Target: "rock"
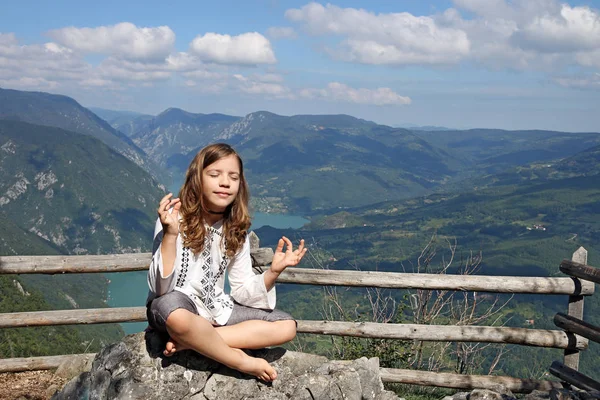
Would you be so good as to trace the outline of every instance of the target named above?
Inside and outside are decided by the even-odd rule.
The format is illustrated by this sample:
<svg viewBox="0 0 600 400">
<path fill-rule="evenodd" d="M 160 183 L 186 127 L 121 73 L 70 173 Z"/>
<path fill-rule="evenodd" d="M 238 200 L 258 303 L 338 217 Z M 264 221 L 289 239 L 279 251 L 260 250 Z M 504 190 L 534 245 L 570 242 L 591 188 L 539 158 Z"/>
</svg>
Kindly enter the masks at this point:
<svg viewBox="0 0 600 400">
<path fill-rule="evenodd" d="M 252 263 L 253 267 L 257 268 L 263 267 L 271 263 L 274 253 L 273 249 L 269 248 L 261 248 L 251 252 Z"/>
<path fill-rule="evenodd" d="M 469 400 L 507 400 L 516 399 L 512 395 L 508 389 L 504 388 L 504 390 L 508 391 L 511 395 L 503 394 L 497 392 L 492 390 L 486 389 L 479 389 L 473 390 L 469 396 Z"/>
<path fill-rule="evenodd" d="M 46 398 L 50 398 L 52 396 L 60 389 L 59 385 L 53 384 L 47 388 L 45 392 L 46 394 Z"/>
<path fill-rule="evenodd" d="M 523 400 L 548 400 L 550 397 L 550 393 L 545 391 L 542 391 L 536 390 L 524 396 Z"/>
<path fill-rule="evenodd" d="M 83 373 L 91 370 L 94 355 L 90 354 L 81 354 L 69 360 L 63 362 L 55 371 L 55 375 L 68 380 Z"/>
<path fill-rule="evenodd" d="M 251 253 L 260 248 L 260 240 L 257 234 L 253 231 L 251 231 L 248 235 L 250 243 L 250 247 Z"/>
<path fill-rule="evenodd" d="M 469 392 L 458 392 L 450 396 L 446 396 L 441 400 L 466 400 L 469 398 L 470 394 Z"/>
<path fill-rule="evenodd" d="M 567 389 L 552 389 L 550 392 L 550 399 L 553 400 L 580 400 L 580 398 L 578 394 L 577 393 Z"/>
<path fill-rule="evenodd" d="M 156 333 L 140 333 L 128 336 L 122 341 L 103 348 L 93 361 L 91 370 L 74 378 L 59 392 L 55 393 L 52 399 L 142 399 L 146 400 L 183 399 L 202 400 L 231 399 L 276 400 L 301 399 L 399 400 L 395 394 L 384 390 L 379 373 L 379 363 L 377 358 L 368 359 L 364 358 L 352 361 L 329 361 L 325 357 L 290 351 L 280 348 L 267 349 L 251 352 L 253 356 L 264 358 L 272 364 L 278 373 L 278 377 L 273 383 L 266 383 L 231 369 L 191 351 L 182 351 L 169 358 L 163 357 L 164 343 Z"/>
</svg>

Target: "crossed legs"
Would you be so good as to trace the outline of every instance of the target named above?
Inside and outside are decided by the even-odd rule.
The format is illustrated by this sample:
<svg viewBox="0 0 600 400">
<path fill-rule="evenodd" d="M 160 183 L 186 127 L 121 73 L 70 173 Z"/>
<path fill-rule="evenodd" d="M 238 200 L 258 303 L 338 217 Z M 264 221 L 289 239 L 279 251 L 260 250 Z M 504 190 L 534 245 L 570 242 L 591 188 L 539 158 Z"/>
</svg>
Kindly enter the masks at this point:
<svg viewBox="0 0 600 400">
<path fill-rule="evenodd" d="M 265 381 L 272 381 L 277 377 L 277 373 L 266 360 L 249 356 L 239 349 L 257 349 L 284 343 L 294 339 L 296 332 L 296 325 L 294 320 L 285 320 L 272 322 L 260 320 L 248 320 L 231 326 L 215 327 L 205 319 L 185 309 L 181 308 L 172 312 L 167 319 L 166 327 L 171 339 L 165 349 L 165 355 L 171 355 L 178 351 L 185 349 L 192 349 L 231 368 L 253 375 Z"/>
</svg>

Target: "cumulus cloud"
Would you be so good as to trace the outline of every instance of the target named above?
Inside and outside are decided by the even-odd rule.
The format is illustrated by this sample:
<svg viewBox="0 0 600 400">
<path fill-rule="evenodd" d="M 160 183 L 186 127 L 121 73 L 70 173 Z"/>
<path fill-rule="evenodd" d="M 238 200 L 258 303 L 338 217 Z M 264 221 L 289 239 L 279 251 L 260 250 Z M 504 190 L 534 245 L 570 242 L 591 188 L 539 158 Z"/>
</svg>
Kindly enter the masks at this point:
<svg viewBox="0 0 600 400">
<path fill-rule="evenodd" d="M 325 49 L 333 58 L 364 64 L 408 65 L 413 64 L 427 65 L 450 64 L 473 60 L 492 68 L 535 69 L 549 70 L 575 63 L 586 66 L 599 66 L 598 57 L 595 52 L 600 50 L 600 12 L 587 6 L 572 6 L 553 0 L 453 0 L 454 7 L 430 16 L 416 16 L 406 12 L 377 14 L 363 9 L 343 8 L 331 4 L 323 5 L 313 2 L 302 7 L 287 10 L 285 16 L 289 21 L 299 24 L 308 33 L 317 36 L 328 36 L 341 38 L 334 46 Z M 467 12 L 468 17 L 462 15 Z"/>
<path fill-rule="evenodd" d="M 315 35 L 333 34 L 343 38 L 339 50 L 330 52 L 343 59 L 369 64 L 439 64 L 456 63 L 469 54 L 470 42 L 465 32 L 450 26 L 439 26 L 431 16 L 415 16 L 409 13 L 375 14 L 362 9 L 342 8 L 330 4 L 326 6 L 316 3 L 310 3 L 299 9 L 286 10 L 285 16 L 291 21 L 301 23 L 308 32 Z"/>
<path fill-rule="evenodd" d="M 588 76 L 578 76 L 558 77 L 554 79 L 555 82 L 564 87 L 581 89 L 585 89 L 600 90 L 600 73 L 596 73 Z"/>
<path fill-rule="evenodd" d="M 389 105 L 407 105 L 411 103 L 410 97 L 401 96 L 389 88 L 378 88 L 373 90 L 364 88 L 355 89 L 345 84 L 337 82 L 332 82 L 322 89 L 304 89 L 300 91 L 300 97 L 314 99 L 314 98 L 340 102 L 347 102 L 361 104 L 367 104 L 380 106 Z"/>
<path fill-rule="evenodd" d="M 546 53 L 557 53 L 582 51 L 600 48 L 600 15 L 587 7 L 572 7 L 567 4 L 563 4 L 559 12 L 555 14 L 548 14 L 540 15 L 527 22 L 511 36 L 515 44 L 523 48 Z"/>
<path fill-rule="evenodd" d="M 277 62 L 276 58 L 268 39 L 259 33 L 255 32 L 250 32 L 235 36 L 213 33 L 207 33 L 201 36 L 197 36 L 190 45 L 190 52 L 199 57 L 202 61 L 223 64 L 252 65 L 261 64 L 272 64 Z"/>
<path fill-rule="evenodd" d="M 38 85 L 43 88 L 52 88 L 57 87 L 60 81 L 78 79 L 90 73 L 92 67 L 71 50 L 52 42 L 44 44 L 26 45 L 20 45 L 14 34 L 0 34 L 0 75 L 5 86 L 20 87 L 34 87 Z"/>
<path fill-rule="evenodd" d="M 297 35 L 296 31 L 291 27 L 270 27 L 267 31 L 267 36 L 273 40 L 286 39 L 296 39 Z"/>
<path fill-rule="evenodd" d="M 474 13 L 474 18 L 463 19 L 458 10 L 449 9 L 437 18 L 437 22 L 442 25 L 453 26 L 466 32 L 472 43 L 471 58 L 491 66 L 510 67 L 521 69 L 556 69 L 575 62 L 585 66 L 586 55 L 600 48 L 600 13 L 588 7 L 573 7 L 568 4 L 562 4 L 554 0 L 516 0 L 509 2 L 505 0 L 454 0 L 454 4 L 459 8 Z"/>
<path fill-rule="evenodd" d="M 172 74 L 167 63 L 146 63 L 117 59 L 110 57 L 101 62 L 97 69 L 99 76 L 106 80 L 118 81 L 122 82 L 129 81 L 138 81 L 151 82 L 169 79 Z"/>
<path fill-rule="evenodd" d="M 255 74 L 250 76 L 245 76 L 241 74 L 234 74 L 233 76 L 237 82 L 236 86 L 243 92 L 250 94 L 258 94 L 265 95 L 276 98 L 283 98 L 292 99 L 295 97 L 292 93 L 290 89 L 278 81 L 273 80 L 274 74 L 260 75 Z"/>
<path fill-rule="evenodd" d="M 131 60 L 163 60 L 172 52 L 175 41 L 175 34 L 168 26 L 150 27 L 140 27 L 128 22 L 124 22 L 111 26 L 103 26 L 92 28 L 67 27 L 46 32 L 52 39 L 66 47 L 84 53 L 92 53 L 103 54 Z"/>
</svg>

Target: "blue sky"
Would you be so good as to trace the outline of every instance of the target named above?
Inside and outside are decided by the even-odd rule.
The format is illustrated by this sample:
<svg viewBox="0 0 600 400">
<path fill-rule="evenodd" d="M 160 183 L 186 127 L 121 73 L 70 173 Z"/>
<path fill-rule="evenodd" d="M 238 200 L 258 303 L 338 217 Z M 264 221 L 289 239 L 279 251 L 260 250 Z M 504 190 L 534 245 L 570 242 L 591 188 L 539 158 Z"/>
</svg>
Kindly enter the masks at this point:
<svg viewBox="0 0 600 400">
<path fill-rule="evenodd" d="M 172 106 L 199 113 L 221 112 L 240 116 L 263 109 L 283 115 L 344 113 L 390 125 L 438 125 L 459 128 L 549 129 L 571 131 L 600 131 L 600 0 L 559 2 L 552 0 L 348 1 L 325 3 L 302 1 L 177 1 L 169 3 L 153 1 L 24 1 L 0 2 L 0 87 L 51 92 L 72 96 L 83 105 L 156 114 Z"/>
</svg>

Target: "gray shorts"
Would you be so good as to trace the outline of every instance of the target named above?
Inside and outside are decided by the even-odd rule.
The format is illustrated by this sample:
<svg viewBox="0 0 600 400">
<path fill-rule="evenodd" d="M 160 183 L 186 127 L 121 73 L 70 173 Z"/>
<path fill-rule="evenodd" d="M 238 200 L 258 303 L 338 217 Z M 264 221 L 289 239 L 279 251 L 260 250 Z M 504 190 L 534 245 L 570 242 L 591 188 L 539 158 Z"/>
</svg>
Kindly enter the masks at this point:
<svg viewBox="0 0 600 400">
<path fill-rule="evenodd" d="M 147 316 L 149 325 L 153 328 L 164 333 L 166 332 L 166 321 L 169 315 L 174 311 L 181 308 L 198 315 L 196 307 L 192 300 L 184 293 L 177 291 L 173 291 L 154 299 L 147 306 Z M 249 320 L 263 320 L 272 322 L 283 320 L 295 320 L 291 315 L 278 309 L 270 310 L 266 310 L 248 307 L 235 302 L 231 315 L 225 326 L 234 325 L 241 322 Z"/>
</svg>

